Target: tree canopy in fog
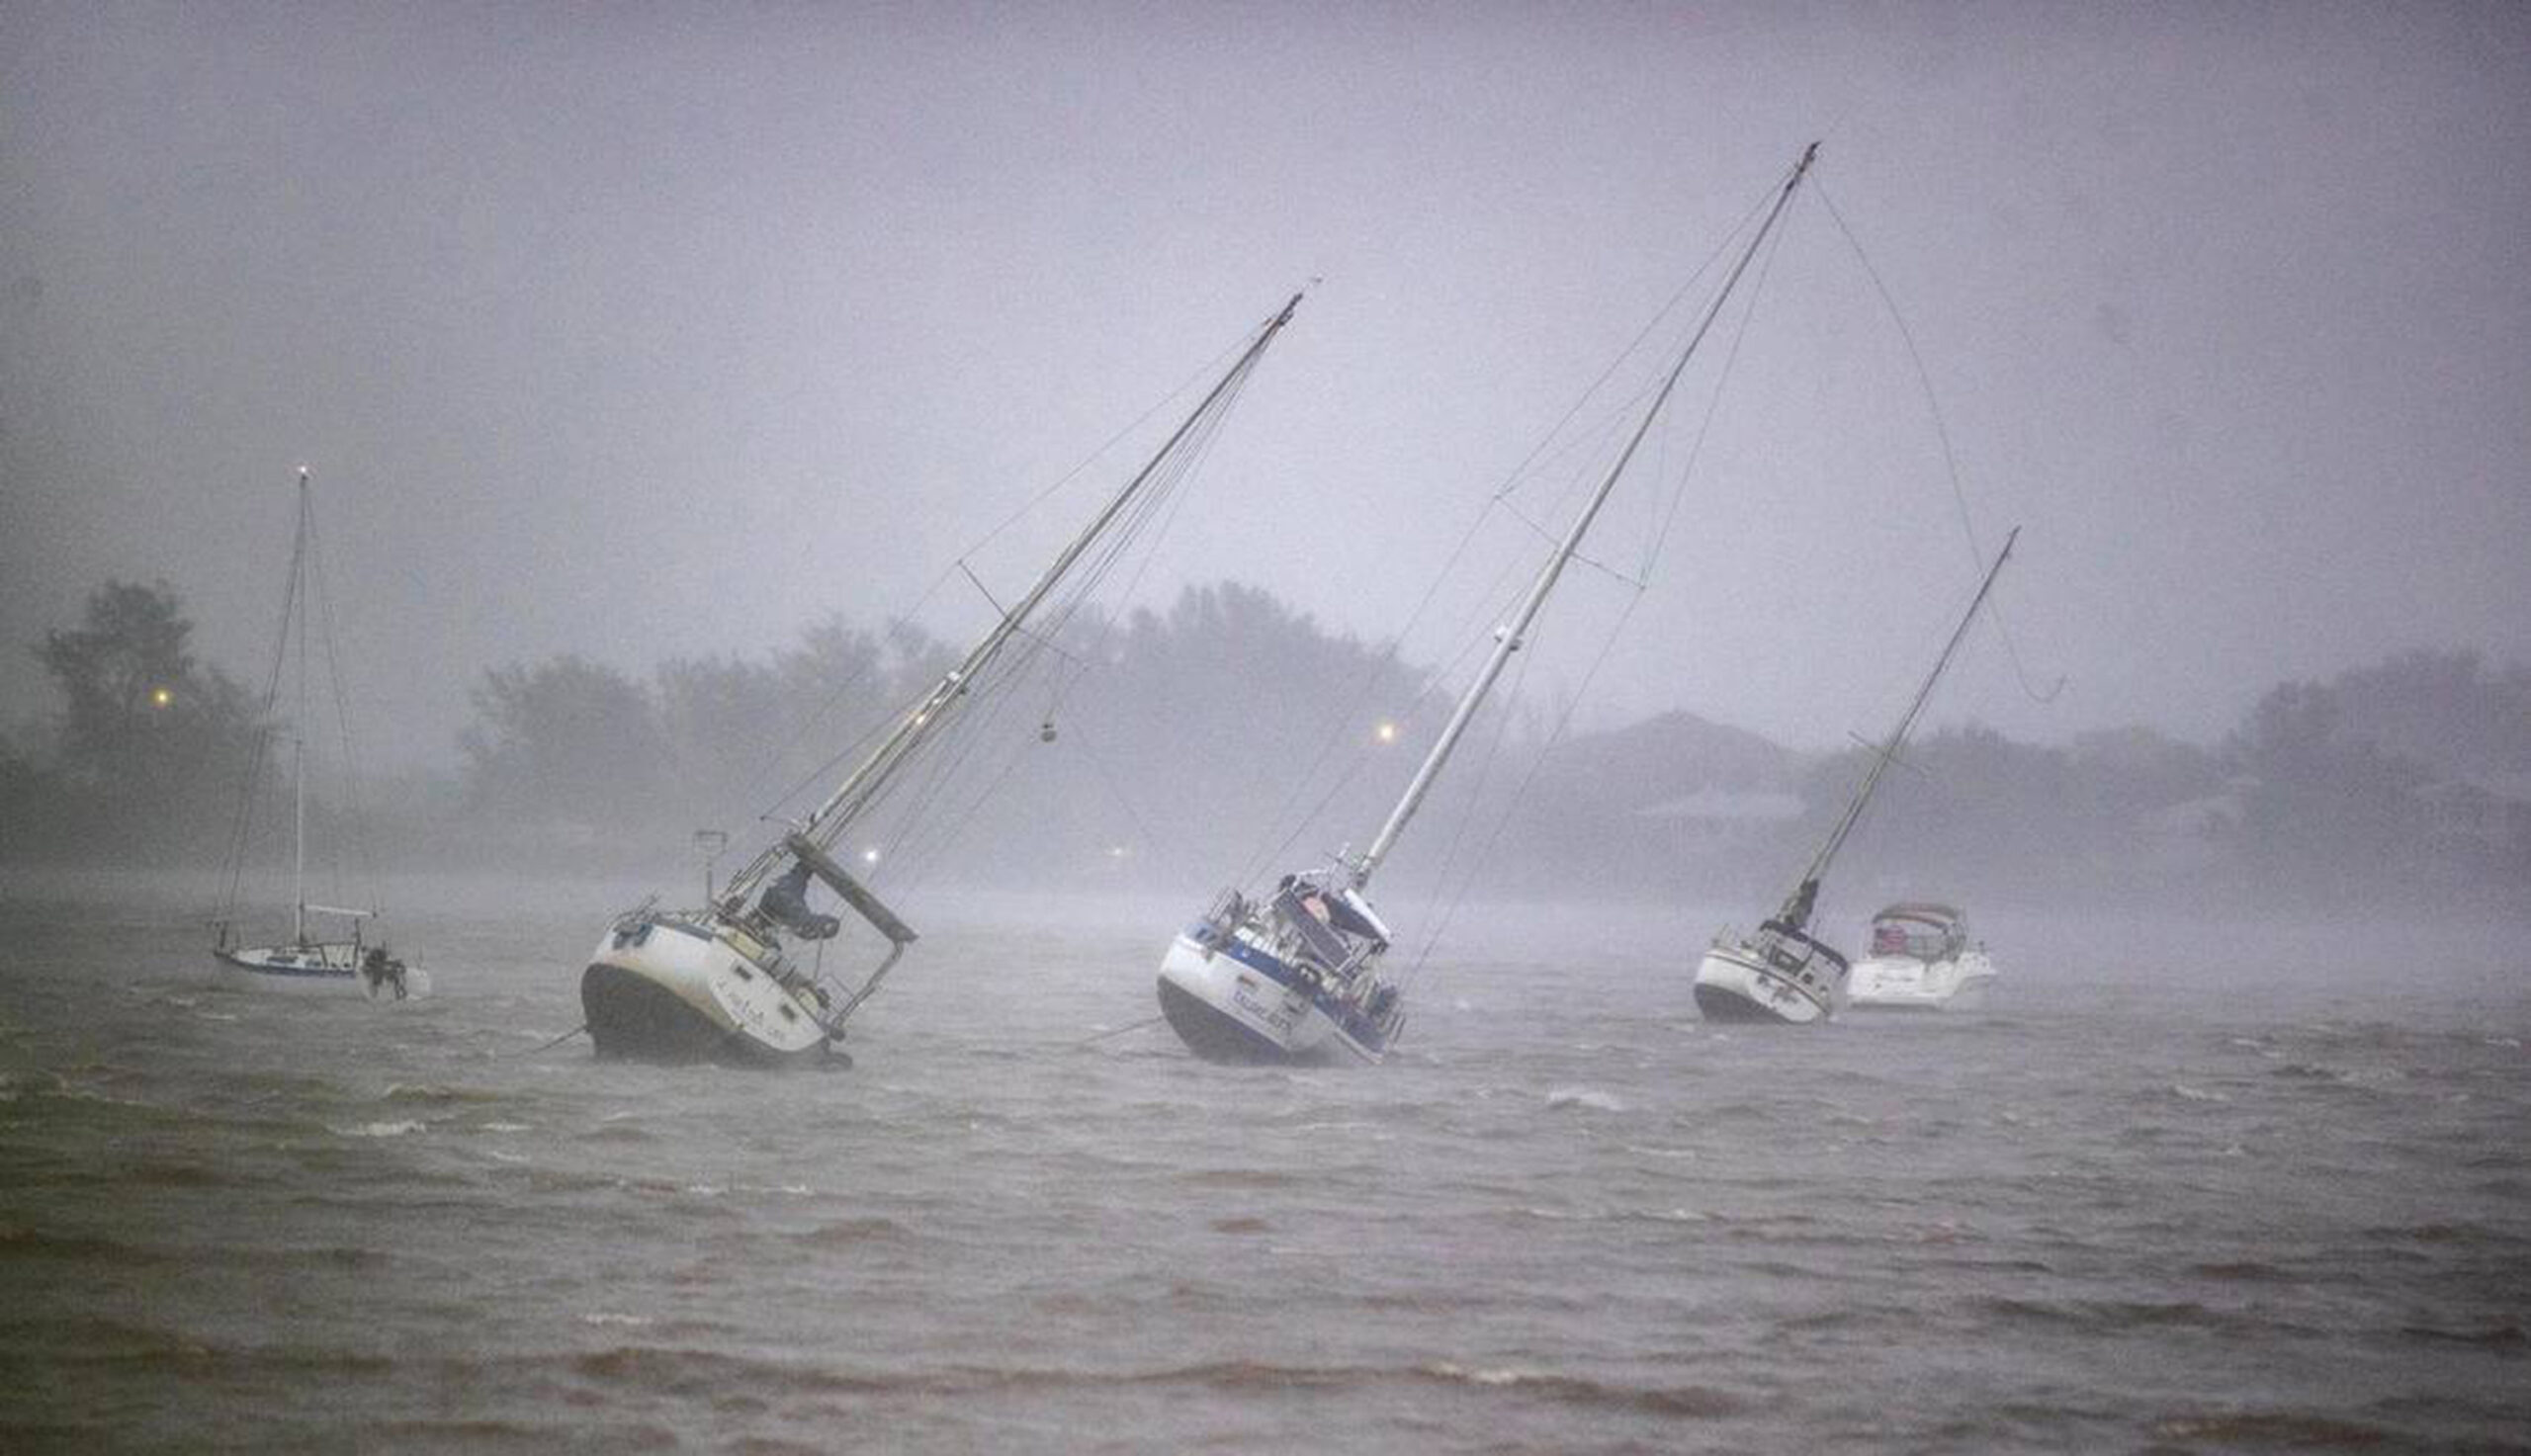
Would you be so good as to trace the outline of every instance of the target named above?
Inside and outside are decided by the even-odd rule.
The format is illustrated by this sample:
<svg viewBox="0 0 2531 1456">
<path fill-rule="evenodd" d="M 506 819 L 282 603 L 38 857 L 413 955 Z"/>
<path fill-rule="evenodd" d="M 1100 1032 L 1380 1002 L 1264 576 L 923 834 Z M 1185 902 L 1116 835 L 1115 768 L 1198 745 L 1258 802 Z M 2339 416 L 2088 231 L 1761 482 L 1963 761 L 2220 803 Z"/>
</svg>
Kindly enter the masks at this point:
<svg viewBox="0 0 2531 1456">
<path fill-rule="evenodd" d="M 2138 726 L 2039 745 L 1960 723 L 1916 741 L 1857 834 L 1833 893 L 1859 899 L 2001 893 L 2026 900 L 2189 899 L 2242 896 L 2293 901 L 2500 899 L 2531 879 L 2531 673 L 2459 652 L 2417 651 L 2320 681 L 2274 684 L 2222 743 L 2195 745 Z M 1437 729 L 1457 685 L 1448 674 L 1329 630 L 1263 589 L 1229 582 L 1185 590 L 1167 610 L 1074 619 L 1053 656 L 1063 673 L 1009 694 L 951 764 L 960 783 L 921 801 L 930 821 L 905 845 L 951 879 L 1163 889 L 1186 895 L 1368 838 Z M 639 675 L 574 654 L 486 667 L 474 682 L 459 774 L 388 785 L 383 842 L 412 864 L 496 852 L 521 864 L 597 864 L 660 874 L 684 863 L 694 829 L 765 835 L 829 790 L 880 727 L 933 684 L 955 658 L 950 647 L 904 622 L 870 629 L 836 616 L 754 653 L 669 658 Z M 1484 893 L 1736 899 L 1779 893 L 1843 804 L 1869 750 L 1807 754 L 1683 712 L 1555 739 L 1556 716 L 1512 702 L 1479 728 L 1467 772 L 1444 781 L 1435 824 L 1392 868 L 1409 885 L 1448 874 Z M 216 843 L 257 743 L 255 714 L 223 671 L 193 659 L 182 603 L 166 588 L 108 583 L 78 626 L 51 631 L 36 648 L 62 679 L 64 708 L 0 760 L 12 860 L 197 853 Z"/>
</svg>

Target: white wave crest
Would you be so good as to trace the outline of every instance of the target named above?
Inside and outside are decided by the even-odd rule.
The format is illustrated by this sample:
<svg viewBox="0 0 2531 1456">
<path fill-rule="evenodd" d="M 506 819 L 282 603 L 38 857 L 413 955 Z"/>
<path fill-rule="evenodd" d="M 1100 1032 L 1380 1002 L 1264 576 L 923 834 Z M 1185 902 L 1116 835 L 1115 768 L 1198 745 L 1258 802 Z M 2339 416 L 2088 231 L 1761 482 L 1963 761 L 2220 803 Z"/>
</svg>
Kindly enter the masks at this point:
<svg viewBox="0 0 2531 1456">
<path fill-rule="evenodd" d="M 1550 1108 L 1574 1106 L 1609 1112 L 1618 1112 L 1626 1110 L 1624 1103 L 1613 1094 L 1596 1088 L 1569 1086 L 1549 1089 L 1544 1103 Z"/>
</svg>

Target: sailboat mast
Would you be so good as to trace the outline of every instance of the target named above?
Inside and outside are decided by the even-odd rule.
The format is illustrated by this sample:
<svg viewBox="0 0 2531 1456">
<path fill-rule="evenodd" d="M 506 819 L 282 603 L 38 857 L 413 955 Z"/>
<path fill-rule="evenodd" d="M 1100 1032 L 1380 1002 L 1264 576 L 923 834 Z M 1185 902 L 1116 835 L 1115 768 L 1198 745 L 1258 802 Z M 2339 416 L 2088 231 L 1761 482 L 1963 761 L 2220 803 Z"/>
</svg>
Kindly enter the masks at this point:
<svg viewBox="0 0 2531 1456">
<path fill-rule="evenodd" d="M 1894 761 L 1994 584 L 2017 540 L 2019 527 L 2014 528 L 1986 572 L 1979 587 L 1934 664 L 1896 725 L 1875 751 L 1874 761 L 1840 819 L 1808 867 L 1789 908 L 1811 894 L 1856 825 L 1890 764 Z"/>
<path fill-rule="evenodd" d="M 821 848 L 831 847 L 861 804 L 938 728 L 959 698 L 1102 533 L 1119 516 L 1183 442 L 1243 383 L 1269 344 L 1292 317 L 1303 296 L 1296 292 L 1152 456 L 1064 550 L 1029 590 L 890 732 L 801 826 L 801 832 Z M 777 842 L 732 879 L 724 899 L 743 898 L 788 852 Z"/>
<path fill-rule="evenodd" d="M 1768 213 L 1705 310 L 1621 452 L 1539 573 L 1445 725 L 1440 735 L 1371 844 L 1353 867 L 1353 884 L 1363 887 L 1419 809 L 1435 780 L 1452 753 L 1535 617 L 1677 385 L 1686 368 L 1815 159 L 1818 142 L 1807 147 L 1785 182 Z"/>
<path fill-rule="evenodd" d="M 297 649 L 298 705 L 294 729 L 294 945 L 305 945 L 305 754 L 307 726 L 306 555 L 309 502 L 309 472 L 304 466 L 299 472 L 299 506 L 291 590 L 297 606 Z"/>
</svg>

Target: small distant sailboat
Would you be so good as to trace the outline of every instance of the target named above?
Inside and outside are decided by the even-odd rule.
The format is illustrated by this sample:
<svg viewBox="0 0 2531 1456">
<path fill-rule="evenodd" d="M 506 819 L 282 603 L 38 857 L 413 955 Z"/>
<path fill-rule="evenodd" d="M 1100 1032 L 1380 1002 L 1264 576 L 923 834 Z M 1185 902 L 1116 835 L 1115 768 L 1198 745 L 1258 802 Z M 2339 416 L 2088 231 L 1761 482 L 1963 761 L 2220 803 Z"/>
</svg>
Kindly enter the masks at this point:
<svg viewBox="0 0 2531 1456">
<path fill-rule="evenodd" d="M 1698 967 L 1693 991 L 1700 1013 L 1709 1021 L 1809 1024 L 1830 1018 L 1845 1003 L 1850 965 L 1845 956 L 1809 933 L 1820 886 L 1839 850 L 1860 821 L 1888 766 L 1895 760 L 2010 555 L 2018 528 L 2008 537 L 1930 672 L 1888 735 L 1875 749 L 1873 760 L 1837 822 L 1779 910 L 1747 936 L 1725 927 L 1717 936 Z"/>
<path fill-rule="evenodd" d="M 596 946 L 580 978 L 581 1002 L 598 1056 L 655 1061 L 776 1065 L 831 1060 L 848 1064 L 838 1048 L 847 1018 L 872 994 L 917 934 L 835 857 L 834 845 L 847 828 L 876 806 L 978 694 L 992 692 L 985 670 L 1028 628 L 1031 616 L 1092 548 L 1139 528 L 1167 485 L 1190 470 L 1266 351 L 1299 306 L 1296 294 L 1256 335 L 1148 462 L 1121 486 L 1034 583 L 928 692 L 903 710 L 874 747 L 817 810 L 762 851 L 703 907 L 692 910 L 661 910 L 653 899 L 618 916 Z M 810 906 L 811 883 L 823 884 L 886 939 L 887 953 L 856 988 L 833 986 L 784 953 L 784 938 L 814 944 L 838 934 L 840 921 Z M 1054 736 L 1051 721 L 1039 736 Z"/>
<path fill-rule="evenodd" d="M 1853 1011 L 1883 1010 L 1957 1011 L 1982 1008 L 1998 973 L 1983 943 L 1971 943 L 1964 913 L 1955 905 L 1926 901 L 1902 901 L 1885 906 L 1872 920 L 1869 956 L 1854 963 L 1849 980 L 1849 1006 Z"/>
<path fill-rule="evenodd" d="M 298 517 L 283 616 L 264 705 L 267 726 L 256 743 L 227 866 L 223 903 L 213 921 L 215 959 L 258 984 L 310 986 L 356 985 L 374 1000 L 403 1000 L 428 992 L 428 975 L 394 955 L 383 939 L 370 939 L 366 927 L 379 911 L 311 903 L 306 898 L 308 764 L 312 724 L 309 705 L 309 614 L 312 599 L 322 590 L 308 473 L 303 467 L 298 475 Z M 247 946 L 239 936 L 244 863 L 251 851 L 257 794 L 268 741 L 279 729 L 270 724 L 285 663 L 296 646 L 296 710 L 288 728 L 292 763 L 292 925 L 288 941 Z M 336 813 L 356 833 L 357 797 L 345 730 L 345 800 Z M 329 635 L 322 653 L 339 710 L 340 683 Z M 340 923 L 330 936 L 311 929 L 311 917 Z"/>
<path fill-rule="evenodd" d="M 1379 1063 L 1401 1035 L 1406 1020 L 1403 987 L 1383 972 L 1382 957 L 1395 937 L 1365 896 L 1370 880 L 1416 813 L 1537 615 L 1670 397 L 1691 359 L 1775 226 L 1816 157 L 1817 143 L 1805 149 L 1638 418 L 1626 443 L 1533 580 L 1425 759 L 1369 846 L 1357 857 L 1340 850 L 1325 867 L 1283 876 L 1270 894 L 1225 890 L 1202 916 L 1176 935 L 1159 970 L 1158 996 L 1164 1017 L 1197 1056 L 1217 1062 L 1280 1064 L 1336 1060 L 1339 1051 L 1364 1062 Z"/>
</svg>

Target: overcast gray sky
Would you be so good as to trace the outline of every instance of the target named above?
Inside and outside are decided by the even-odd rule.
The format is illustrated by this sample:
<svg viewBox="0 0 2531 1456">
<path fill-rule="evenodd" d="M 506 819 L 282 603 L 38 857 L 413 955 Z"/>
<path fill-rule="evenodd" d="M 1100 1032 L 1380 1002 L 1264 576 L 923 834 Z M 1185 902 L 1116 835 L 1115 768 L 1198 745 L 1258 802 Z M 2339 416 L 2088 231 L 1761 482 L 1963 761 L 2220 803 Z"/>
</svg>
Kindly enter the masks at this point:
<svg viewBox="0 0 2531 1456">
<path fill-rule="evenodd" d="M 192 603 L 206 653 L 253 678 L 276 608 L 295 466 L 312 465 L 363 693 L 393 757 L 449 758 L 472 677 L 490 662 L 574 649 L 637 671 L 667 654 L 754 649 L 834 609 L 866 620 L 906 607 L 957 553 L 1315 276 L 1324 280 L 1266 367 L 1141 590 L 1156 605 L 1184 581 L 1244 577 L 1368 639 L 1396 627 L 1493 486 L 1812 137 L 1825 137 L 1821 179 L 1906 314 L 1942 404 L 1981 536 L 2026 528 L 2001 601 L 2031 675 L 2071 685 L 2042 708 L 1982 633 L 1936 714 L 2047 739 L 2131 721 L 2210 739 L 2265 686 L 2430 644 L 2531 659 L 2531 13 L 2522 6 L 1100 6 L 1025 7 L 130 6 L 0 6 L 0 689 L 12 720 L 44 703 L 29 644 L 109 575 L 167 578 Z M 1675 535 L 1619 655 L 1591 694 L 1596 724 L 1677 705 L 1810 746 L 1873 728 L 1974 580 L 1921 393 L 1867 279 L 1817 207 L 1797 214 Z M 1075 512 L 1023 531 L 996 569 L 1015 583 Z M 925 625 L 964 638 L 978 604 L 943 597 Z"/>
</svg>

